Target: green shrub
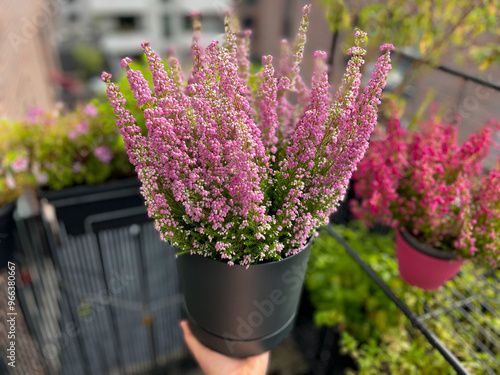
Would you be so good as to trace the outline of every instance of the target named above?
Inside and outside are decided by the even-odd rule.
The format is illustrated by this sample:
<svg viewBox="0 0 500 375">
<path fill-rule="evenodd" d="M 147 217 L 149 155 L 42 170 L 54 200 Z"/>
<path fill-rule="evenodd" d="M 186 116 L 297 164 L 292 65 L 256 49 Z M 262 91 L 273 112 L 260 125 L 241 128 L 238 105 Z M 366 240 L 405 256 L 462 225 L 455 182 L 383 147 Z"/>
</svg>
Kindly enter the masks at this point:
<svg viewBox="0 0 500 375">
<path fill-rule="evenodd" d="M 311 255 L 306 282 L 315 311 L 315 322 L 319 325 L 338 326 L 341 331 L 341 350 L 355 359 L 359 367 L 359 374 L 451 374 L 456 373 L 438 351 L 431 346 L 423 335 L 411 325 L 408 319 L 350 256 L 336 240 L 324 230 L 315 241 Z M 359 222 L 352 222 L 349 227 L 335 226 L 335 230 L 344 238 L 377 273 L 396 295 L 408 305 L 411 310 L 419 316 L 428 311 L 449 307 L 451 299 L 448 291 L 428 292 L 408 285 L 399 277 L 394 256 L 393 232 L 384 235 L 371 232 Z M 439 338 L 461 361 L 473 374 L 480 374 L 484 371 L 475 359 L 464 348 L 458 336 L 462 336 L 466 340 L 481 339 L 476 332 L 469 332 L 469 326 L 460 313 L 455 310 L 424 321 Z M 463 274 L 448 283 L 462 293 L 473 293 L 493 296 L 492 280 L 478 280 L 470 269 L 473 265 L 466 265 Z M 484 311 L 473 316 L 480 324 L 487 320 L 500 330 L 500 323 Z M 481 352 L 475 353 L 496 370 L 500 370 L 488 354 Z M 496 299 L 490 299 L 494 309 L 499 310 L 500 304 Z M 449 326 L 458 331 L 459 335 L 449 331 Z"/>
</svg>

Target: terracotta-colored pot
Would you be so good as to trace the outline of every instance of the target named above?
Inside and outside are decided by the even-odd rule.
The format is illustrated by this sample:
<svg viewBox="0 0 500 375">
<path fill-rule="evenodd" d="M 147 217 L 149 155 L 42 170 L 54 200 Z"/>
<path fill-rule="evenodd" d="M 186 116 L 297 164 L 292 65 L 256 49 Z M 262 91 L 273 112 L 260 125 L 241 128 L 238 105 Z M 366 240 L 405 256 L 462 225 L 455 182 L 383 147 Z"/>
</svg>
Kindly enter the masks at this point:
<svg viewBox="0 0 500 375">
<path fill-rule="evenodd" d="M 456 254 L 442 251 L 431 247 L 420 242 L 407 231 L 403 229 L 396 231 L 396 256 L 398 261 L 399 271 L 402 278 L 411 285 L 419 287 L 426 290 L 436 290 L 447 281 L 457 274 L 464 261 L 457 259 Z"/>
</svg>

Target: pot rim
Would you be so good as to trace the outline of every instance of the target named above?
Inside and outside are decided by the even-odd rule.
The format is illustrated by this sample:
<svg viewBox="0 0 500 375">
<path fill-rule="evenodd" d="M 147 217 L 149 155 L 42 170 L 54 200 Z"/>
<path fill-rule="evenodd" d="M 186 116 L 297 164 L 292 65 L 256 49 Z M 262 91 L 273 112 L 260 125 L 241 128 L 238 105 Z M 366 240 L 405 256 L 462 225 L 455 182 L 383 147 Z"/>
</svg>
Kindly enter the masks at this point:
<svg viewBox="0 0 500 375">
<path fill-rule="evenodd" d="M 420 252 L 432 257 L 440 259 L 449 260 L 459 260 L 457 253 L 453 252 L 447 252 L 430 246 L 421 242 L 410 233 L 409 231 L 402 227 L 398 230 L 404 240 L 415 249 Z"/>
<path fill-rule="evenodd" d="M 302 253 L 312 246 L 315 237 L 314 233 L 307 242 L 303 249 L 295 254 L 292 255 L 280 260 L 263 263 L 249 265 L 250 268 L 259 267 L 269 266 L 277 263 L 282 262 L 295 257 Z M 204 258 L 209 261 L 211 261 L 219 264 L 223 264 L 227 266 L 227 262 L 223 262 L 198 254 L 194 254 L 184 253 L 186 254 L 176 255 L 176 259 L 182 256 L 196 256 Z M 229 267 L 240 267 L 244 268 L 248 267 L 239 264 L 235 264 Z"/>
<path fill-rule="evenodd" d="M 12 213 L 14 210 L 16 205 L 16 201 L 12 201 L 7 203 L 2 206 L 0 206 L 0 216 L 8 215 Z"/>
</svg>

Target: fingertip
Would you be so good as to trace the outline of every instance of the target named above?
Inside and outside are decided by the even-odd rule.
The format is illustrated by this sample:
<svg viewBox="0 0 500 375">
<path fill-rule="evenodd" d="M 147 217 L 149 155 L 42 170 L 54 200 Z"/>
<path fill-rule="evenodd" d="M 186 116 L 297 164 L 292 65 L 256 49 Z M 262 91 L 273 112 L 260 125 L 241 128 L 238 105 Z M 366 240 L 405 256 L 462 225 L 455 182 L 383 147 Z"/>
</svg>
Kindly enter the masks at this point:
<svg viewBox="0 0 500 375">
<path fill-rule="evenodd" d="M 179 324 L 181 328 L 185 333 L 188 328 L 188 324 L 186 320 L 181 320 Z"/>
<path fill-rule="evenodd" d="M 192 333 L 187 320 L 183 320 L 180 322 L 180 326 L 183 332 L 184 336 L 186 340 L 190 340 L 192 336 Z"/>
<path fill-rule="evenodd" d="M 184 339 L 188 347 L 191 351 L 194 354 L 198 353 L 201 349 L 201 345 L 193 335 L 189 326 L 189 324 L 187 320 L 182 320 L 180 323 L 181 328 L 183 332 Z"/>
</svg>

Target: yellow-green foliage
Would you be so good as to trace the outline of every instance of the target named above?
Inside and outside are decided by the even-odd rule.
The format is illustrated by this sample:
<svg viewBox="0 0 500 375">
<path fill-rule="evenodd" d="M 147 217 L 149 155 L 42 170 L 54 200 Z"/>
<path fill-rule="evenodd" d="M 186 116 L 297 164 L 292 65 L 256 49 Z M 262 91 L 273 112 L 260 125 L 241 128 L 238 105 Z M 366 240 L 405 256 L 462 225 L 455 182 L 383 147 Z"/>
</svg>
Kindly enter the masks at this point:
<svg viewBox="0 0 500 375">
<path fill-rule="evenodd" d="M 437 64 L 450 44 L 460 47 L 456 56 L 459 60 L 468 54 L 473 57 L 484 67 L 488 66 L 498 55 L 498 46 L 493 43 L 486 43 L 484 36 L 489 34 L 491 39 L 496 40 L 500 34 L 498 21 L 500 13 L 497 0 L 412 0 L 408 1 L 392 0 L 377 0 L 366 2 L 364 6 L 359 6 L 360 2 L 351 2 L 344 0 L 321 0 L 327 8 L 327 16 L 333 31 L 350 30 L 356 26 L 367 32 L 370 37 L 370 45 L 375 46 L 391 41 L 398 49 L 402 47 L 417 47 L 423 59 Z"/>
<path fill-rule="evenodd" d="M 0 140 L 0 207 L 6 204 L 14 201 L 21 195 L 24 190 L 35 187 L 35 182 L 28 170 L 16 172 L 12 167 L 12 163 L 19 157 L 28 158 L 28 150 L 24 148 L 17 134 L 20 124 L 2 119 L 0 122 L 0 129 L 1 133 Z"/>
</svg>

